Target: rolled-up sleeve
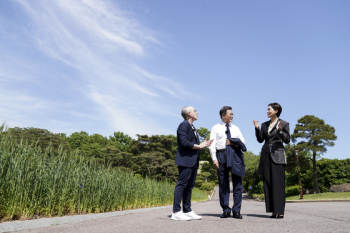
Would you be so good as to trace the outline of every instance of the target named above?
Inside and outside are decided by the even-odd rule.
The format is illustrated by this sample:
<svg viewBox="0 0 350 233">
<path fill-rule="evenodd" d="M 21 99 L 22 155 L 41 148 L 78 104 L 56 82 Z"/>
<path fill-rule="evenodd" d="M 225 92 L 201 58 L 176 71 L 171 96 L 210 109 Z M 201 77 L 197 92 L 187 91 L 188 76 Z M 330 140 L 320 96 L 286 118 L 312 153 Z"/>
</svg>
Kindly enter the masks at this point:
<svg viewBox="0 0 350 233">
<path fill-rule="evenodd" d="M 177 134 L 179 138 L 180 142 L 182 146 L 188 149 L 193 149 L 194 147 L 194 143 L 193 143 L 189 141 L 188 128 L 184 127 L 179 127 L 177 131 Z"/>
<path fill-rule="evenodd" d="M 245 140 L 239 128 L 237 127 L 239 137 L 238 135 L 238 138 L 243 142 L 244 146 L 246 144 L 245 141 Z"/>
</svg>

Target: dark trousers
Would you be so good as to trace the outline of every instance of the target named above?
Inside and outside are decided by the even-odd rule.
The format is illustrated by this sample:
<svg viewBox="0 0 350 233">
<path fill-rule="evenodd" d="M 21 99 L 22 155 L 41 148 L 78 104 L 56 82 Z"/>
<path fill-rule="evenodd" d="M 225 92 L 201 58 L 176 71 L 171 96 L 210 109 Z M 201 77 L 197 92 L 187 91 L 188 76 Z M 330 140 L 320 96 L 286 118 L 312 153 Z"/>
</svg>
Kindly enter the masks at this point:
<svg viewBox="0 0 350 233">
<path fill-rule="evenodd" d="M 271 212 L 275 214 L 277 214 L 284 215 L 285 203 L 285 165 L 283 164 L 276 164 L 272 161 L 270 159 L 270 179 L 268 180 L 264 178 L 263 184 L 264 184 L 265 203 L 266 207 L 266 212 Z"/>
<path fill-rule="evenodd" d="M 197 173 L 198 167 L 196 164 L 195 166 L 190 168 L 186 167 L 178 166 L 179 174 L 178 182 L 175 188 L 174 192 L 173 213 L 181 211 L 181 201 L 182 199 L 183 207 L 183 211 L 184 213 L 191 212 L 191 193 L 194 186 Z"/>
<path fill-rule="evenodd" d="M 224 212 L 230 212 L 231 210 L 229 206 L 230 187 L 229 182 L 229 174 L 231 169 L 226 168 L 226 164 L 219 163 L 219 168 L 217 171 L 219 183 L 219 194 L 220 204 Z M 233 212 L 234 211 L 239 213 L 241 209 L 242 197 L 242 178 L 239 176 L 232 174 L 233 192 L 233 197 L 234 203 L 232 207 Z"/>
</svg>

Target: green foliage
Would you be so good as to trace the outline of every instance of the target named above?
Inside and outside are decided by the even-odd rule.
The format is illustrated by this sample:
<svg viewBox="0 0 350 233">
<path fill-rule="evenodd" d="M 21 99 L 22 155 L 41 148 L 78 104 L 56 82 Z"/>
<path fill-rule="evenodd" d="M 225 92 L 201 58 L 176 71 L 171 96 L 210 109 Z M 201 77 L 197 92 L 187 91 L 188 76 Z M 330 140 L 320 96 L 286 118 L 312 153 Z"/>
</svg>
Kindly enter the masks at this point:
<svg viewBox="0 0 350 233">
<path fill-rule="evenodd" d="M 211 182 L 203 182 L 201 185 L 200 189 L 202 190 L 209 191 L 213 190 L 215 186 L 215 183 Z"/>
<path fill-rule="evenodd" d="M 330 187 L 333 185 L 338 185 L 346 183 L 350 183 L 350 159 L 341 160 L 335 159 L 334 160 L 328 159 L 322 159 L 319 161 L 317 161 L 317 168 L 319 176 L 319 179 L 318 179 L 321 192 L 329 192 Z"/>
<path fill-rule="evenodd" d="M 200 177 L 202 172 L 206 174 L 206 178 L 204 179 L 208 182 L 211 182 L 218 183 L 217 169 L 216 171 L 216 169 L 211 162 L 206 162 L 205 164 L 204 162 L 201 168 L 201 173 L 198 174 Z"/>
<path fill-rule="evenodd" d="M 170 179 L 177 182 L 178 170 L 177 166 L 175 164 L 176 150 L 177 148 L 175 142 L 176 137 L 172 135 L 165 136 L 163 135 L 148 136 L 146 135 L 137 135 L 139 139 L 132 141 L 131 150 L 133 157 L 134 165 L 132 169 L 143 176 L 147 176 L 151 178 L 160 179 Z"/>
<path fill-rule="evenodd" d="M 61 146 L 62 148 L 66 150 L 70 148 L 69 147 L 65 140 L 63 136 L 63 134 L 55 134 L 45 129 L 34 128 L 32 127 L 28 128 L 24 128 L 14 127 L 16 128 L 11 128 L 10 127 L 9 132 L 12 138 L 17 141 L 18 145 L 21 141 L 21 140 L 28 141 L 31 145 L 31 143 L 35 143 L 43 149 L 47 149 L 49 146 L 56 150 Z"/>
<path fill-rule="evenodd" d="M 109 138 L 113 143 L 112 144 L 121 151 L 123 152 L 127 152 L 129 151 L 133 140 L 132 139 L 129 135 L 123 133 L 118 131 L 119 132 L 114 132 L 114 135 L 109 137 Z"/>
<path fill-rule="evenodd" d="M 312 115 L 306 115 L 299 119 L 297 123 L 291 138 L 295 144 L 298 138 L 303 140 L 297 144 L 296 148 L 300 150 L 311 151 L 312 153 L 313 168 L 314 180 L 314 189 L 318 194 L 320 192 L 317 173 L 316 162 L 317 157 L 321 154 L 326 152 L 328 146 L 334 146 L 334 142 L 332 142 L 338 138 L 335 134 L 335 128 L 327 124 L 323 120 Z"/>
<path fill-rule="evenodd" d="M 251 197 L 260 201 L 264 201 L 265 199 L 265 198 L 264 194 L 251 194 Z"/>
<path fill-rule="evenodd" d="M 255 155 L 250 151 L 248 151 L 243 153 L 246 167 L 243 186 L 246 191 L 250 191 L 249 186 L 253 187 L 252 192 L 253 193 L 263 193 L 263 189 L 262 189 L 258 186 L 257 186 L 261 181 L 262 183 L 262 176 L 257 174 L 260 159 L 260 155 Z"/>
<path fill-rule="evenodd" d="M 296 186 L 290 186 L 292 187 L 285 188 L 285 193 L 286 197 L 298 195 L 300 194 L 300 189 L 298 185 L 294 185 Z"/>
<path fill-rule="evenodd" d="M 79 191 L 78 183 L 83 183 L 81 194 L 81 213 L 93 213 L 163 205 L 170 205 L 173 201 L 174 183 L 164 182 L 158 182 L 153 179 L 145 178 L 126 172 L 91 161 L 87 161 L 78 151 L 64 152 L 63 147 L 59 147 L 57 151 L 52 148 L 48 150 L 42 150 L 40 146 L 30 145 L 26 140 L 18 144 L 17 140 L 12 138 L 10 133 L 1 131 L 0 152 L 0 218 L 4 220 L 9 219 L 17 219 L 21 216 L 29 218 L 35 214 L 47 216 L 60 215 L 78 212 Z M 194 188 L 192 195 L 192 200 L 207 200 L 207 194 Z M 2 131 L 4 127 L 0 127 Z"/>
<path fill-rule="evenodd" d="M 203 142 L 205 139 L 210 137 L 210 131 L 207 129 L 203 127 L 200 127 L 197 131 L 199 135 L 199 138 L 200 142 Z M 211 163 L 212 163 L 212 160 L 210 154 L 209 148 L 203 148 L 202 150 L 201 148 L 200 159 L 202 161 L 207 161 Z"/>
</svg>

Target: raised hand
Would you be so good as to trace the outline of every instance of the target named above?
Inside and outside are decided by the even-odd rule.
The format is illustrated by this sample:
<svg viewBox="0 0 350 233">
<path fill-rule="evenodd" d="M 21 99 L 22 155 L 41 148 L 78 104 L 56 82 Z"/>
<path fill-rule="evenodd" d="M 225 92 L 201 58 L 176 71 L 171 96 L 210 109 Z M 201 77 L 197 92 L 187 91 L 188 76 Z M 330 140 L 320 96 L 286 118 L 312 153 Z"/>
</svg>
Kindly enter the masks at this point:
<svg viewBox="0 0 350 233">
<path fill-rule="evenodd" d="M 205 141 L 203 141 L 200 145 L 201 148 L 204 148 L 210 146 L 213 141 L 214 140 L 210 140 L 209 142 L 209 138 L 206 138 Z"/>
<path fill-rule="evenodd" d="M 277 130 L 280 130 L 282 122 L 280 121 L 278 124 Z"/>
<path fill-rule="evenodd" d="M 259 125 L 258 121 L 253 120 L 253 121 L 255 128 L 259 129 Z"/>
</svg>

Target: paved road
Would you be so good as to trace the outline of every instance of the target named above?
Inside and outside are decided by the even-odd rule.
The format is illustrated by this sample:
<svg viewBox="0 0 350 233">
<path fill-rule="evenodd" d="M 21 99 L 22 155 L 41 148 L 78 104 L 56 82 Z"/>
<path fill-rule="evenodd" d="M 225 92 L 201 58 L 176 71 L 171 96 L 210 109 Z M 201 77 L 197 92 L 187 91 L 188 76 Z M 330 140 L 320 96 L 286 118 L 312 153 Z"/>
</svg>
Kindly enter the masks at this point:
<svg viewBox="0 0 350 233">
<path fill-rule="evenodd" d="M 216 192 L 212 200 L 207 202 L 195 203 L 191 206 L 195 212 L 203 216 L 203 220 L 181 221 L 174 221 L 170 220 L 171 208 L 162 209 L 100 219 L 70 223 L 20 231 L 17 232 L 48 232 L 52 233 L 59 232 L 130 232 L 148 232 L 152 233 L 159 232 L 230 232 L 313 232 L 350 232 L 350 202 L 329 202 L 307 203 L 286 203 L 285 219 L 272 219 L 268 218 L 270 214 L 265 213 L 265 209 L 264 202 L 258 202 L 244 198 L 242 205 L 242 211 L 243 219 L 241 220 L 231 218 L 227 219 L 220 219 L 221 211 L 218 200 L 218 192 Z"/>
</svg>

